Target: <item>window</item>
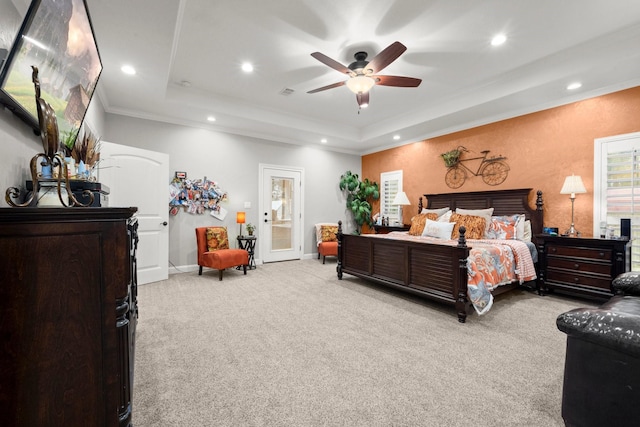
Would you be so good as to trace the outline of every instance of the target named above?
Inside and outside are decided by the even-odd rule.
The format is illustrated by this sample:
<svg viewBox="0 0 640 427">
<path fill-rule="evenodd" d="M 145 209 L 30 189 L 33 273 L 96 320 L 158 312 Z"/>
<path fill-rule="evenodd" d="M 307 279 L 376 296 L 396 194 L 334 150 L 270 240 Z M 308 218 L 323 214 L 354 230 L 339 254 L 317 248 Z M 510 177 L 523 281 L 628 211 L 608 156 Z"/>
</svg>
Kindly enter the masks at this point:
<svg viewBox="0 0 640 427">
<path fill-rule="evenodd" d="M 614 228 L 616 236 L 620 236 L 620 218 L 631 218 L 632 256 L 631 270 L 636 271 L 640 270 L 640 208 L 640 133 L 634 133 L 595 140 L 594 155 L 594 236 L 599 236 L 601 226 L 609 226 Z"/>
<path fill-rule="evenodd" d="M 388 217 L 390 225 L 399 220 L 399 210 L 397 205 L 392 205 L 391 203 L 394 199 L 398 191 L 402 191 L 402 185 L 403 173 L 402 169 L 397 171 L 385 172 L 381 173 L 380 182 L 380 215 L 384 217 Z"/>
</svg>

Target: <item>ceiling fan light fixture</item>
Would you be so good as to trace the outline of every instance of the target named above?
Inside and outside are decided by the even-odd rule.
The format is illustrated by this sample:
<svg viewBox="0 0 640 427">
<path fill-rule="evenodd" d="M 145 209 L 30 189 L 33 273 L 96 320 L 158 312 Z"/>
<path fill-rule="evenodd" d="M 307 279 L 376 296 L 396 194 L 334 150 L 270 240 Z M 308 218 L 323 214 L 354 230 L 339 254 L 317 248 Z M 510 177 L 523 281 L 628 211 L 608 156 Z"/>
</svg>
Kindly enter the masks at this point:
<svg viewBox="0 0 640 427">
<path fill-rule="evenodd" d="M 367 93 L 375 84 L 375 80 L 371 77 L 363 75 L 358 75 L 353 77 L 346 81 L 346 85 L 352 92 L 356 94 L 361 93 Z"/>
</svg>

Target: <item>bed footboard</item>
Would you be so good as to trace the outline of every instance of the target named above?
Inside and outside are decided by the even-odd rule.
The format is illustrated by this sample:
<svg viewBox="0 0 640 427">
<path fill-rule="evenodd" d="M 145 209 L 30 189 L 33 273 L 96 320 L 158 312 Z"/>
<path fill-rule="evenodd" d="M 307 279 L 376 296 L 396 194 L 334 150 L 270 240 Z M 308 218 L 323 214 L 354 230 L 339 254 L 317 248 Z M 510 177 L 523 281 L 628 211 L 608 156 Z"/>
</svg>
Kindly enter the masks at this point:
<svg viewBox="0 0 640 427">
<path fill-rule="evenodd" d="M 460 227 L 460 237 L 457 246 L 450 246 L 418 242 L 405 241 L 342 233 L 342 222 L 339 222 L 338 233 L 338 252 L 337 273 L 339 280 L 346 273 L 431 299 L 453 305 L 457 312 L 459 322 L 465 323 L 467 312 L 467 260 L 470 248 L 466 244 L 464 227 Z"/>
</svg>

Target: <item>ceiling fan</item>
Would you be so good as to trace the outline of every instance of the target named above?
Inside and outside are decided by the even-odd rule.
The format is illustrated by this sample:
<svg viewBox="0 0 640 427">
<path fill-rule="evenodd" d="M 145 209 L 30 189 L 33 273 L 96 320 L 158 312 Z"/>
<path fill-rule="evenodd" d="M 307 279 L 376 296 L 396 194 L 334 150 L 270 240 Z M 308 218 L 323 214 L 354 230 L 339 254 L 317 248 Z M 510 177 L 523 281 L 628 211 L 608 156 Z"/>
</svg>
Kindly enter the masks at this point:
<svg viewBox="0 0 640 427">
<path fill-rule="evenodd" d="M 369 90 L 375 85 L 402 87 L 416 87 L 420 85 L 421 79 L 409 77 L 376 75 L 377 73 L 384 69 L 401 55 L 407 48 L 401 43 L 396 41 L 383 50 L 370 61 L 366 60 L 368 53 L 360 51 L 354 54 L 355 61 L 347 67 L 319 52 L 312 53 L 311 56 L 326 65 L 340 72 L 348 75 L 349 79 L 312 90 L 307 92 L 311 94 L 345 85 L 356 94 L 356 99 L 360 108 L 364 108 L 368 106 L 369 102 Z"/>
</svg>

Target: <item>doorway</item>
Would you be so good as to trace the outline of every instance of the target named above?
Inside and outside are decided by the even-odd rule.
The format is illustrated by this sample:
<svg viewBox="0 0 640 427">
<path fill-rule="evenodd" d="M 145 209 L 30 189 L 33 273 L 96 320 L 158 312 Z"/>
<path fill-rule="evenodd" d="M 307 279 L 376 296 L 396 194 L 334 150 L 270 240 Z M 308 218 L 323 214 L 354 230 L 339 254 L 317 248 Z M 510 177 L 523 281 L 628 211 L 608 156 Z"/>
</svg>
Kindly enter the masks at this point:
<svg viewBox="0 0 640 427">
<path fill-rule="evenodd" d="M 268 165 L 260 164 L 260 220 L 259 224 L 260 252 L 263 262 L 273 262 L 298 259 L 302 259 L 303 235 L 303 215 L 302 210 L 304 195 L 302 189 L 302 183 L 304 172 L 302 168 Z"/>
</svg>

